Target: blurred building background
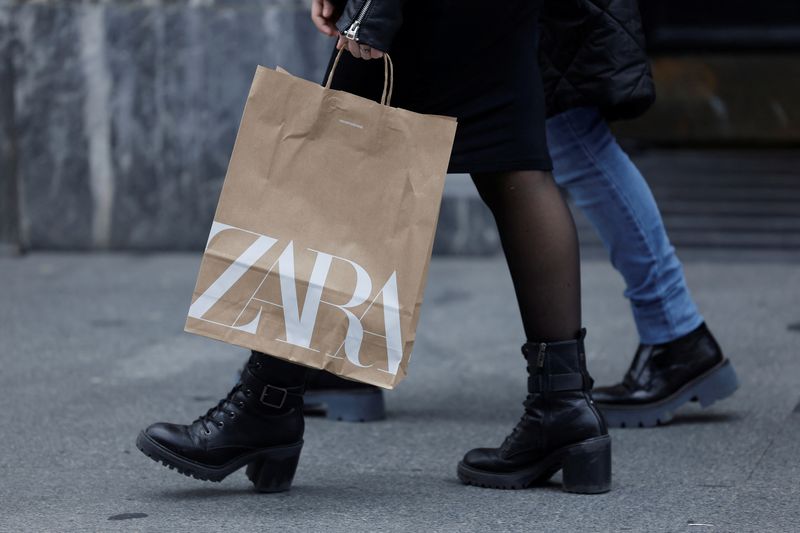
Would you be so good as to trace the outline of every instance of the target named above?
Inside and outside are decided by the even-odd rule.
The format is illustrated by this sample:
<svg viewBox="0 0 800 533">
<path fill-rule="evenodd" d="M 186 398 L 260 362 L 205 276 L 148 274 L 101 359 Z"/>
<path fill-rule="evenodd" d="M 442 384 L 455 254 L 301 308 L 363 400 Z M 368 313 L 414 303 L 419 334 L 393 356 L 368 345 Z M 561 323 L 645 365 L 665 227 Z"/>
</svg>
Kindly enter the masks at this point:
<svg viewBox="0 0 800 533">
<path fill-rule="evenodd" d="M 618 135 L 651 150 L 634 154 L 654 190 L 673 241 L 680 246 L 776 249 L 800 249 L 800 62 L 800 3 L 796 0 L 766 0 L 756 4 L 742 0 L 645 0 L 640 3 L 658 91 L 657 105 L 641 119 L 616 125 Z"/>
<path fill-rule="evenodd" d="M 332 43 L 315 32 L 308 18 L 307 0 L 0 0 L 0 251 L 50 249 L 197 250 L 205 242 L 255 65 L 282 66 L 298 76 L 320 81 Z M 765 0 L 757 5 L 743 0 L 647 0 L 641 3 L 659 92 L 655 109 L 639 120 L 615 126 L 652 185 L 676 245 L 739 248 L 800 249 L 800 3 L 796 0 Z M 495 253 L 499 248 L 492 221 L 463 175 L 449 180 L 435 249 L 439 253 Z M 591 247 L 599 242 L 579 215 L 582 242 Z"/>
</svg>

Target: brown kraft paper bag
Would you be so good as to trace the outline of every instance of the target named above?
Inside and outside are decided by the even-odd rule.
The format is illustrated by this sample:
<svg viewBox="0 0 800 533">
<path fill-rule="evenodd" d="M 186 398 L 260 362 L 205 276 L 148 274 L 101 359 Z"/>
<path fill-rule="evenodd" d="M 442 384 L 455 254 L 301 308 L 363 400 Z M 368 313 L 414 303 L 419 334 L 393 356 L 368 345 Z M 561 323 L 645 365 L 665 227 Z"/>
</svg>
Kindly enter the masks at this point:
<svg viewBox="0 0 800 533">
<path fill-rule="evenodd" d="M 388 106 L 391 96 L 391 60 L 385 59 L 386 81 L 382 104 L 329 88 L 287 74 L 258 66 L 251 88 L 203 258 L 185 328 L 189 332 L 269 354 L 276 357 L 390 389 L 405 377 L 414 341 L 448 163 L 456 129 L 455 119 L 419 114 Z"/>
</svg>

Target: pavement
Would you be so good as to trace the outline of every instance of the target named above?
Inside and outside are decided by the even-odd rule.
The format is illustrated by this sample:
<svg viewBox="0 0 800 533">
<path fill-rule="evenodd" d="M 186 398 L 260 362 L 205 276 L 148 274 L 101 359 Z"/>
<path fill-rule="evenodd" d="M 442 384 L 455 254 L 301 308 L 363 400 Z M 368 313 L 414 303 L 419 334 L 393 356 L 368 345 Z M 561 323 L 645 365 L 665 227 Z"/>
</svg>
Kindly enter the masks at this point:
<svg viewBox="0 0 800 533">
<path fill-rule="evenodd" d="M 611 493 L 592 496 L 562 493 L 558 484 L 524 491 L 497 491 L 460 485 L 455 474 L 456 461 L 472 446 L 497 445 L 517 421 L 525 394 L 525 374 L 519 349 L 523 336 L 506 267 L 501 259 L 436 258 L 432 264 L 415 353 L 407 380 L 387 396 L 388 421 L 358 425 L 310 418 L 301 463 L 291 492 L 274 495 L 255 494 L 242 471 L 215 485 L 175 474 L 145 457 L 133 446 L 138 430 L 157 420 L 188 422 L 204 412 L 229 390 L 245 350 L 181 332 L 199 262 L 197 254 L 35 254 L 17 258 L 0 258 L 0 363 L 0 389 L 6 407 L 0 411 L 0 532 L 41 531 L 327 531 L 478 531 L 791 532 L 800 528 L 800 372 L 796 356 L 800 332 L 800 262 L 797 255 L 776 256 L 735 253 L 707 255 L 695 251 L 686 258 L 686 275 L 709 324 L 736 368 L 743 385 L 736 395 L 705 410 L 687 406 L 668 427 L 612 430 L 614 479 Z M 584 260 L 584 315 L 590 371 L 601 385 L 621 377 L 638 342 L 619 278 L 600 254 Z"/>
</svg>

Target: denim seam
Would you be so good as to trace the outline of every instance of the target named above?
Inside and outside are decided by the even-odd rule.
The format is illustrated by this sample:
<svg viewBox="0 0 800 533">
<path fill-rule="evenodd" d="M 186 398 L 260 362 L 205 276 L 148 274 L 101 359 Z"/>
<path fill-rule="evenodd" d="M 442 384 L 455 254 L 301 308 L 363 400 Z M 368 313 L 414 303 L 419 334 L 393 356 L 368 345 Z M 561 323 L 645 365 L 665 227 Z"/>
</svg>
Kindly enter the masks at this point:
<svg viewBox="0 0 800 533">
<path fill-rule="evenodd" d="M 583 152 L 592 162 L 599 171 L 606 177 L 609 184 L 619 195 L 624 201 L 622 202 L 625 208 L 625 215 L 636 222 L 636 230 L 637 236 L 648 252 L 653 259 L 657 259 L 657 255 L 653 251 L 648 240 L 640 230 L 642 223 L 630 208 L 630 200 L 616 184 L 608 172 L 587 146 L 584 141 L 584 137 L 577 132 L 570 114 L 565 112 L 564 116 L 566 124 Z M 664 317 L 665 317 L 670 337 L 674 336 L 675 326 L 667 309 L 664 298 L 660 298 L 658 304 Z"/>
</svg>

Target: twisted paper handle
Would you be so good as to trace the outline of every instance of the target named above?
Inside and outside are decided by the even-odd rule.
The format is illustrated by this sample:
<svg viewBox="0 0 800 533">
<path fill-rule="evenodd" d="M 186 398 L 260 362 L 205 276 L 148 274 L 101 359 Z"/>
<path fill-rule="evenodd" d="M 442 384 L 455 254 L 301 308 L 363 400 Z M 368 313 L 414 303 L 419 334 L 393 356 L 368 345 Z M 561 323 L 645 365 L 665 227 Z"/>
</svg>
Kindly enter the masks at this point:
<svg viewBox="0 0 800 533">
<path fill-rule="evenodd" d="M 390 106 L 393 90 L 394 76 L 393 63 L 388 53 L 384 53 L 383 57 L 384 61 L 384 86 L 380 104 Z M 340 59 L 344 51 L 344 47 L 338 51 L 325 84 L 325 89 L 330 89 L 333 77 L 338 65 Z"/>
</svg>

